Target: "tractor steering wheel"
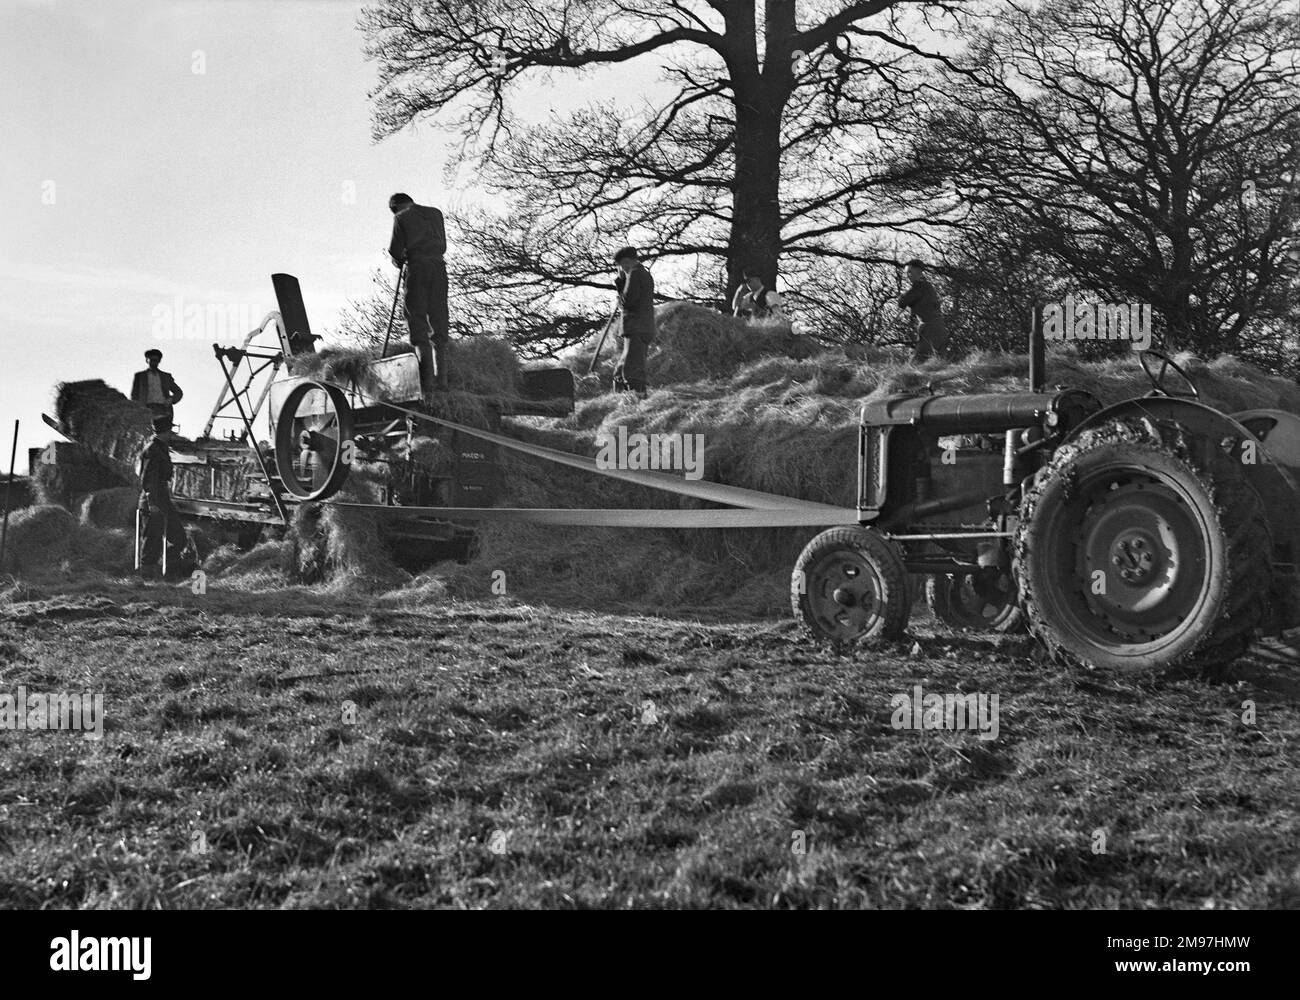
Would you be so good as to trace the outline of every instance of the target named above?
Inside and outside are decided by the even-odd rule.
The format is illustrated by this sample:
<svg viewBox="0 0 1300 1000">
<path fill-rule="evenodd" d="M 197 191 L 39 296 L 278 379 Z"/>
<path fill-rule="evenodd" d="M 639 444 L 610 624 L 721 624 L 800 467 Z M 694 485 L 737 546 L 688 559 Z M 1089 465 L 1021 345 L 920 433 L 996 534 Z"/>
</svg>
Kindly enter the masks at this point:
<svg viewBox="0 0 1300 1000">
<path fill-rule="evenodd" d="M 1139 353 L 1139 360 L 1144 372 L 1153 386 L 1152 394 L 1164 396 L 1199 399 L 1199 392 L 1187 373 L 1175 362 L 1162 352 L 1150 350 Z M 1166 372 L 1171 368 L 1188 384 L 1191 392 L 1175 392 L 1166 388 L 1163 383 Z M 1154 374 L 1147 358 L 1157 358 L 1161 363 L 1158 372 Z"/>
</svg>

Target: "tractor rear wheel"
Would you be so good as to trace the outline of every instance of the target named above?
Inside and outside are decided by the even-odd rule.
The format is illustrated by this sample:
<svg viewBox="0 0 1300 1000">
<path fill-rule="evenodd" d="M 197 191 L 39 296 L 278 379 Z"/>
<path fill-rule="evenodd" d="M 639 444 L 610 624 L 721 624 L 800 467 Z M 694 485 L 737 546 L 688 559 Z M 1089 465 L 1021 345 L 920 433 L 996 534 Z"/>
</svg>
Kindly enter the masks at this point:
<svg viewBox="0 0 1300 1000">
<path fill-rule="evenodd" d="M 837 645 L 897 637 L 903 633 L 910 615 L 912 596 L 904 561 L 898 545 L 870 529 L 854 526 L 829 528 L 810 541 L 799 556 L 792 577 L 791 598 L 794 615 L 819 639 Z"/>
<path fill-rule="evenodd" d="M 957 575 L 934 574 L 925 579 L 925 595 L 927 604 L 937 619 L 952 628 L 980 631 L 1013 632 L 1024 626 L 1024 616 L 1018 605 L 1014 578 L 1004 571 L 987 570 L 976 573 Z"/>
<path fill-rule="evenodd" d="M 1023 499 L 1015 546 L 1016 577 L 1030 628 L 1057 660 L 1126 671 L 1224 667 L 1243 652 L 1262 616 L 1270 581 L 1271 540 L 1261 499 L 1249 482 L 1239 461 L 1213 441 L 1170 422 L 1130 416 L 1082 432 L 1076 440 L 1060 448 Z"/>
</svg>

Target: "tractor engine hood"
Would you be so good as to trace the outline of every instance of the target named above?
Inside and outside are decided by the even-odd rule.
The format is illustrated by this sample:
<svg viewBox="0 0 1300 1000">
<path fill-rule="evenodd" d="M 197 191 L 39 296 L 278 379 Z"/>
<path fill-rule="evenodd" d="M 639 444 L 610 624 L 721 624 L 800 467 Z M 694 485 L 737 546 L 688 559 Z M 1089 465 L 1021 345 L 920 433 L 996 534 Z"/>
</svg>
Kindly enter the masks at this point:
<svg viewBox="0 0 1300 1000">
<path fill-rule="evenodd" d="M 898 394 L 864 404 L 860 422 L 865 426 L 920 425 L 935 434 L 962 434 L 995 433 L 1011 428 L 1063 423 L 1068 427 L 1102 408 L 1100 402 L 1089 393 L 1081 390 L 1061 390 L 1053 393 L 1011 392 L 968 395 L 922 394 Z"/>
</svg>

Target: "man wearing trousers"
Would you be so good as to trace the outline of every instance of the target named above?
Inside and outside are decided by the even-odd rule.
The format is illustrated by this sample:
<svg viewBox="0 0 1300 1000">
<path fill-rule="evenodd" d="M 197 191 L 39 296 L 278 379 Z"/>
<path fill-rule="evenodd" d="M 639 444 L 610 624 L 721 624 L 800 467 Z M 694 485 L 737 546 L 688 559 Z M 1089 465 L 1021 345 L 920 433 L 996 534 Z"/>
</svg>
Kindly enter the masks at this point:
<svg viewBox="0 0 1300 1000">
<path fill-rule="evenodd" d="M 914 349 L 913 362 L 919 365 L 936 354 L 941 358 L 946 357 L 946 346 L 948 335 L 942 312 L 940 299 L 932 284 L 925 278 L 924 265 L 920 260 L 914 259 L 907 264 L 906 271 L 911 286 L 899 299 L 900 309 L 910 309 L 920 321 L 918 339 Z"/>
<path fill-rule="evenodd" d="M 157 416 L 166 416 L 169 428 L 173 419 L 173 406 L 183 398 L 183 393 L 170 373 L 160 370 L 159 365 L 163 356 L 160 350 L 155 348 L 145 351 L 148 368 L 134 374 L 131 397 L 133 401 L 145 404 Z"/>
<path fill-rule="evenodd" d="M 631 247 L 624 247 L 615 255 L 615 263 L 619 273 L 614 284 L 620 296 L 622 351 L 619 362 L 614 372 L 614 390 L 629 391 L 644 395 L 646 391 L 646 358 L 648 346 L 656 335 L 654 308 L 654 283 L 649 271 L 641 265 L 637 251 Z"/>
<path fill-rule="evenodd" d="M 405 307 L 410 340 L 419 358 L 422 390 L 427 397 L 434 389 L 445 390 L 448 385 L 447 347 L 449 332 L 448 283 L 445 256 L 447 247 L 443 214 L 436 208 L 418 205 L 405 193 L 396 193 L 390 199 L 389 206 L 395 217 L 389 252 L 396 266 L 406 265 L 406 284 Z"/>
<path fill-rule="evenodd" d="M 172 439 L 170 418 L 158 415 L 154 420 L 155 433 L 148 443 L 140 459 L 140 486 L 139 509 L 144 521 L 143 531 L 144 541 L 140 563 L 140 575 L 147 579 L 159 577 L 159 564 L 165 542 L 169 547 L 168 572 L 181 569 L 181 555 L 188 540 L 171 498 L 172 465 L 168 446 Z"/>
</svg>

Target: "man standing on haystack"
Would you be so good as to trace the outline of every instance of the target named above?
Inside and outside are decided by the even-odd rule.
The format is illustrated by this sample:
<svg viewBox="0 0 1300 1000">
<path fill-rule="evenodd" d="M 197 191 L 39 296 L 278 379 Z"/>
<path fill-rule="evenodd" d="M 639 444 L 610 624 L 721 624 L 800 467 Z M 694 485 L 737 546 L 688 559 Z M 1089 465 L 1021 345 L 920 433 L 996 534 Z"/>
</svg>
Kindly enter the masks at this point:
<svg viewBox="0 0 1300 1000">
<path fill-rule="evenodd" d="M 417 205 L 409 195 L 397 192 L 390 198 L 389 207 L 395 216 L 389 253 L 397 267 L 406 266 L 406 287 L 405 308 L 411 344 L 415 347 L 419 360 L 422 391 L 427 397 L 434 389 L 445 390 L 448 386 L 447 346 L 449 335 L 448 281 L 445 259 L 447 246 L 443 215 L 437 208 Z"/>
<path fill-rule="evenodd" d="M 156 416 L 166 416 L 170 428 L 174 415 L 173 406 L 183 398 L 183 393 L 170 373 L 160 370 L 159 365 L 163 356 L 161 351 L 155 348 L 145 352 L 148 369 L 135 373 L 133 380 L 131 399 L 136 402 L 145 404 Z"/>
<path fill-rule="evenodd" d="M 654 283 L 649 271 L 641 265 L 637 251 L 631 247 L 623 247 L 615 256 L 615 264 L 619 272 L 614 283 L 620 298 L 622 353 L 613 375 L 615 391 L 631 391 L 643 396 L 646 392 L 646 361 L 647 351 L 657 332 L 654 310 Z"/>
<path fill-rule="evenodd" d="M 159 565 L 164 543 L 169 546 L 169 572 L 181 569 L 181 554 L 188 542 L 179 517 L 173 505 L 170 491 L 173 472 L 169 449 L 172 439 L 170 418 L 156 415 L 153 424 L 155 432 L 143 451 L 140 461 L 140 485 L 139 510 L 144 520 L 144 542 L 140 562 L 140 576 L 147 579 L 155 579 L 160 576 Z"/>
<path fill-rule="evenodd" d="M 938 294 L 925 276 L 923 262 L 915 258 L 906 265 L 907 278 L 911 283 L 909 290 L 899 298 L 899 309 L 910 308 L 915 316 L 921 320 L 913 357 L 914 363 L 921 364 L 935 354 L 946 358 L 945 347 L 948 337 Z"/>
</svg>

